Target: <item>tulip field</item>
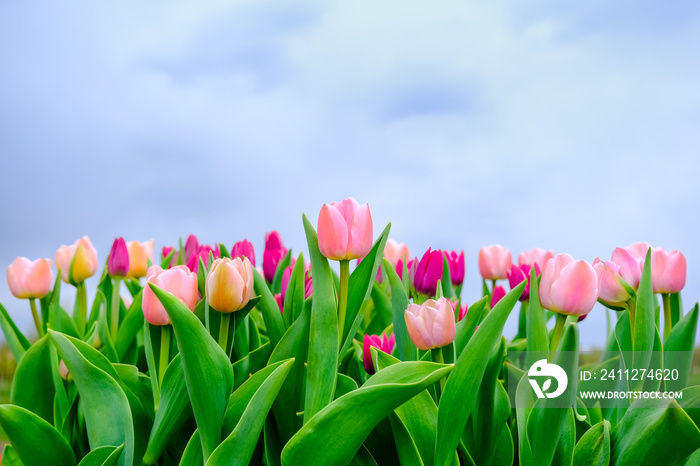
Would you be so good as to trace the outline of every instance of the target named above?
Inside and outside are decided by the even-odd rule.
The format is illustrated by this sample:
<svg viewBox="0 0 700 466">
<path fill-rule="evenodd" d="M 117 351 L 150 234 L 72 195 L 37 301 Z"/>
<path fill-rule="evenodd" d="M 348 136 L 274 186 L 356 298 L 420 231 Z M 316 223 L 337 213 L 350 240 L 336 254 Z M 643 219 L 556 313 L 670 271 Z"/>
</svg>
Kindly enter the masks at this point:
<svg viewBox="0 0 700 466">
<path fill-rule="evenodd" d="M 600 253 L 602 258 L 589 262 L 537 248 L 517 255 L 497 244 L 479 250 L 480 296 L 461 296 L 465 277 L 465 252 L 429 249 L 413 258 L 407 245 L 389 239 L 391 226 L 376 230 L 368 205 L 350 198 L 322 206 L 315 223 L 302 216 L 308 254 L 292 254 L 278 232 L 267 233 L 261 261 L 248 241 L 203 246 L 193 234 L 180 244 L 155 249 L 154 242 L 115 240 L 110 251 L 97 252 L 87 236 L 58 250 L 54 259 L 17 258 L 7 269 L 8 287 L 32 315 L 37 334 L 25 335 L 0 305 L 0 327 L 17 364 L 8 404 L 0 405 L 2 465 L 285 465 L 535 465 L 700 465 L 700 386 L 692 386 L 691 370 L 700 308 L 681 301 L 688 266 L 682 253 L 640 243 Z M 583 358 L 578 346 L 581 332 L 606 331 L 606 347 L 594 358 Z M 593 329 L 583 321 L 589 312 L 607 312 L 607 329 Z M 518 323 L 517 335 L 504 335 L 504 325 L 511 314 Z M 76 296 L 72 310 L 62 307 L 61 293 Z M 99 274 L 97 289 L 87 293 L 85 279 Z"/>
</svg>

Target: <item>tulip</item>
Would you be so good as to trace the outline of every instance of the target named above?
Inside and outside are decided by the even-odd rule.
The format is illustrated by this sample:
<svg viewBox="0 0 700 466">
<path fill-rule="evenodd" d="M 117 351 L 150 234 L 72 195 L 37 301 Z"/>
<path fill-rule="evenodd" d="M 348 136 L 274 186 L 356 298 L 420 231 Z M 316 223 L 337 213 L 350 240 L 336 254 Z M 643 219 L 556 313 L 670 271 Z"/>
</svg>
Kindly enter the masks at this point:
<svg viewBox="0 0 700 466">
<path fill-rule="evenodd" d="M 490 307 L 493 308 L 506 294 L 506 292 L 503 286 L 498 285 L 494 289 L 492 293 L 492 298 L 490 303 Z"/>
<path fill-rule="evenodd" d="M 503 279 L 507 278 L 507 274 L 512 264 L 512 256 L 509 250 L 499 245 L 486 246 L 479 251 L 478 262 L 479 270 L 481 275 L 484 279 L 493 280 Z"/>
<path fill-rule="evenodd" d="M 445 251 L 444 254 L 447 259 L 450 271 L 451 281 L 454 286 L 458 286 L 462 284 L 464 279 L 465 269 L 464 251 L 460 251 L 458 255 L 456 251 Z"/>
<path fill-rule="evenodd" d="M 415 269 L 415 274 L 412 281 L 417 292 L 430 296 L 434 296 L 437 290 L 437 282 L 442 279 L 443 267 L 443 253 L 439 250 L 433 251 L 429 248 L 424 254 L 420 262 L 414 261 L 417 265 Z"/>
<path fill-rule="evenodd" d="M 531 265 L 527 264 L 523 264 L 518 266 L 512 265 L 507 275 L 509 282 L 510 288 L 513 289 L 523 281 L 527 279 L 527 284 L 519 299 L 521 301 L 525 301 L 529 300 L 530 292 L 530 283 Z M 538 264 L 535 262 L 534 264 L 536 276 L 541 274 Z"/>
<path fill-rule="evenodd" d="M 246 238 L 242 241 L 236 242 L 233 246 L 231 250 L 231 258 L 239 257 L 241 258 L 246 257 L 250 260 L 251 264 L 255 267 L 256 263 L 255 259 L 255 255 L 253 245 Z"/>
<path fill-rule="evenodd" d="M 142 243 L 138 241 L 131 241 L 127 243 L 127 246 L 129 258 L 129 268 L 128 277 L 137 279 L 146 276 L 148 268 L 148 260 L 150 260 L 153 264 L 155 240 L 151 240 Z"/>
<path fill-rule="evenodd" d="M 518 265 L 530 265 L 537 264 L 539 270 L 543 270 L 546 264 L 549 259 L 555 257 L 554 251 L 546 251 L 540 248 L 535 248 L 530 251 L 521 252 L 518 256 Z"/>
<path fill-rule="evenodd" d="M 401 260 L 400 259 L 396 265 L 396 271 L 400 279 L 403 279 L 403 275 L 404 261 Z M 406 267 L 409 272 L 409 282 L 413 283 L 412 282 L 411 269 L 414 263 L 414 260 L 409 258 L 407 264 L 406 262 Z M 417 262 L 416 260 L 416 264 L 417 266 Z"/>
<path fill-rule="evenodd" d="M 195 254 L 199 251 L 199 243 L 198 239 L 195 235 L 191 234 L 187 238 L 184 249 L 185 256 L 184 258 L 185 262 L 189 261 L 190 257 Z"/>
<path fill-rule="evenodd" d="M 113 277 L 125 277 L 129 270 L 129 255 L 124 237 L 118 237 L 114 242 L 110 251 L 107 262 L 108 274 Z"/>
<path fill-rule="evenodd" d="M 277 231 L 272 231 L 265 234 L 265 249 L 268 250 L 282 249 L 286 249 L 282 241 L 280 233 Z"/>
<path fill-rule="evenodd" d="M 466 303 L 465 305 L 460 307 L 458 319 L 458 321 L 461 321 L 467 314 L 468 310 L 468 306 Z"/>
<path fill-rule="evenodd" d="M 415 304 L 409 304 L 404 314 L 408 332 L 413 342 L 419 349 L 424 350 L 445 346 L 454 341 L 456 328 L 454 316 L 454 311 L 451 302 L 444 297 L 437 300 L 437 301 L 430 299 L 421 305 Z"/>
<path fill-rule="evenodd" d="M 170 324 L 170 319 L 163 305 L 154 293 L 148 283 L 151 283 L 174 295 L 178 299 L 189 309 L 193 312 L 197 302 L 198 296 L 197 279 L 197 275 L 193 273 L 185 266 L 176 266 L 166 270 L 157 265 L 153 265 L 148 269 L 146 277 L 147 285 L 143 287 L 142 300 L 142 308 L 145 318 L 150 324 L 163 326 Z"/>
<path fill-rule="evenodd" d="M 391 354 L 395 346 L 395 336 L 393 333 L 388 339 L 385 332 L 380 336 L 378 335 L 365 335 L 363 342 L 363 361 L 366 372 L 371 375 L 375 373 L 375 369 L 373 364 L 370 347 L 375 347 L 379 350 L 388 354 Z"/>
<path fill-rule="evenodd" d="M 625 248 L 628 252 L 632 254 L 635 258 L 639 260 L 644 261 L 648 250 L 649 250 L 650 246 L 647 242 L 637 242 Z"/>
<path fill-rule="evenodd" d="M 405 262 L 410 256 L 409 249 L 407 245 L 403 243 L 399 243 L 392 239 L 388 239 L 385 245 L 384 252 L 384 256 L 387 260 L 392 266 L 397 267 L 398 263 L 401 261 Z"/>
<path fill-rule="evenodd" d="M 548 261 L 540 279 L 539 295 L 542 306 L 552 311 L 565 315 L 581 316 L 591 311 L 598 297 L 598 278 L 593 267 L 585 261 L 575 261 L 569 254 L 560 254 Z"/>
<path fill-rule="evenodd" d="M 168 268 L 177 265 L 178 257 L 179 256 L 178 251 L 173 247 L 165 246 L 162 248 L 161 257 L 161 261 L 163 261 L 168 257 L 171 252 L 173 252 L 173 255 L 170 260 L 168 264 Z"/>
<path fill-rule="evenodd" d="M 320 251 L 327 258 L 340 261 L 361 258 L 365 257 L 371 249 L 373 231 L 372 220 L 368 204 L 360 205 L 354 198 L 349 198 L 342 201 L 323 205 L 318 218 L 318 238 Z"/>
<path fill-rule="evenodd" d="M 97 257 L 97 253 L 87 236 L 85 236 L 69 246 L 63 245 L 56 251 L 56 266 L 61 272 L 61 277 L 64 282 L 77 285 L 96 273 L 98 265 Z"/>
<path fill-rule="evenodd" d="M 629 250 L 622 248 L 616 248 L 612 254 L 611 261 L 619 267 L 619 274 L 622 279 L 634 289 L 638 289 L 641 278 L 646 251 L 640 260 L 631 252 Z"/>
<path fill-rule="evenodd" d="M 207 300 L 212 308 L 223 313 L 231 313 L 245 307 L 254 295 L 253 281 L 254 283 L 253 266 L 248 258 L 240 259 L 219 258 L 214 261 L 206 280 L 205 292 Z"/>
<path fill-rule="evenodd" d="M 280 297 L 282 304 L 284 301 L 293 270 L 295 264 L 291 264 L 293 265 L 288 266 L 283 273 L 281 284 L 281 290 Z M 311 296 L 312 290 L 312 280 L 310 275 L 307 271 L 304 274 L 304 291 L 305 295 L 304 298 L 307 299 Z"/>
<path fill-rule="evenodd" d="M 623 286 L 620 282 L 620 266 L 612 261 L 600 261 L 597 257 L 593 263 L 593 267 L 597 275 L 598 297 L 600 300 L 612 306 L 622 307 L 627 305 L 627 303 L 631 297 L 627 290 Z"/>
<path fill-rule="evenodd" d="M 277 231 L 266 233 L 265 240 L 265 247 L 263 255 L 263 274 L 267 282 L 272 282 L 279 263 L 287 253 L 287 248 L 284 247 L 280 235 Z"/>
<path fill-rule="evenodd" d="M 187 266 L 193 273 L 198 273 L 199 259 L 202 259 L 205 267 L 209 268 L 209 262 L 210 252 L 215 259 L 220 258 L 220 251 L 218 246 L 214 249 L 207 245 L 202 245 L 197 252 L 191 255 L 187 262 Z"/>
<path fill-rule="evenodd" d="M 651 266 L 652 284 L 653 292 L 665 294 L 680 292 L 684 288 L 686 281 L 687 266 L 685 258 L 683 254 L 676 250 L 669 252 L 662 248 L 653 248 L 651 254 Z"/>
<path fill-rule="evenodd" d="M 7 269 L 7 280 L 11 293 L 16 297 L 20 299 L 27 299 L 42 298 L 50 292 L 53 281 L 52 263 L 51 259 L 39 259 L 32 261 L 23 257 L 17 257 Z"/>
</svg>

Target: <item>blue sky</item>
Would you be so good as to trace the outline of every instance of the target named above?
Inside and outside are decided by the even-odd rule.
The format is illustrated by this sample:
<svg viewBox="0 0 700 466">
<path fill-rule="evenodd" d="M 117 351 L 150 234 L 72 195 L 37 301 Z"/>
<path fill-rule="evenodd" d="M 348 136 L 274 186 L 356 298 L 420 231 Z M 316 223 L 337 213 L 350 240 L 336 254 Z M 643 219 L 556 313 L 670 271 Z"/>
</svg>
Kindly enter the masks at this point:
<svg viewBox="0 0 700 466">
<path fill-rule="evenodd" d="M 376 233 L 391 220 L 393 238 L 408 243 L 414 256 L 429 248 L 464 249 L 467 256 L 466 301 L 477 299 L 480 283 L 476 261 L 479 247 L 500 242 L 515 253 L 538 246 L 584 259 L 608 258 L 614 248 L 642 240 L 685 253 L 689 266 L 685 306 L 700 300 L 697 185 L 700 112 L 700 62 L 694 59 L 700 39 L 700 6 L 692 2 L 530 2 L 526 5 L 488 2 L 209 2 L 5 2 L 0 3 L 0 152 L 5 163 L 0 175 L 0 265 L 7 266 L 16 256 L 53 257 L 57 247 L 89 234 L 103 261 L 115 236 L 144 240 L 155 238 L 158 249 L 194 232 L 205 242 L 251 239 L 262 257 L 263 233 L 277 228 L 293 250 L 305 249 L 301 216 L 304 211 L 315 222 L 321 204 L 351 196 L 371 205 Z M 582 344 L 601 344 L 605 313 L 597 307 L 581 328 Z M 31 329 L 28 306 L 0 286 L 0 299 L 24 329 Z"/>
</svg>

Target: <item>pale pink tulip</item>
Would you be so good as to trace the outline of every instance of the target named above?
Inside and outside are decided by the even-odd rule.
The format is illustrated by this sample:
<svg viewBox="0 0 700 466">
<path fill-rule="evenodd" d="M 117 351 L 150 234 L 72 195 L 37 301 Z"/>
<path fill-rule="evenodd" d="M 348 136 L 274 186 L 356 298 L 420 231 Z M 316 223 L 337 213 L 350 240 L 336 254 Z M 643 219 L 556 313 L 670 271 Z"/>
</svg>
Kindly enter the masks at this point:
<svg viewBox="0 0 700 466">
<path fill-rule="evenodd" d="M 410 256 L 409 249 L 407 245 L 403 243 L 399 243 L 392 239 L 388 239 L 385 245 L 384 252 L 384 256 L 390 264 L 394 267 L 396 267 L 399 261 L 406 261 Z"/>
<path fill-rule="evenodd" d="M 206 280 L 205 290 L 206 298 L 210 306 L 217 311 L 225 313 L 230 313 L 244 308 L 254 295 L 254 281 L 253 266 L 247 257 L 242 259 L 237 257 L 233 259 L 224 258 L 214 260 Z"/>
<path fill-rule="evenodd" d="M 409 304 L 404 314 L 405 319 L 408 331 L 411 338 L 414 343 L 419 349 L 424 350 L 445 346 L 454 341 L 456 328 L 455 321 L 454 310 L 450 301 L 443 297 L 436 301 L 430 299 L 421 305 L 413 304 Z"/>
<path fill-rule="evenodd" d="M 600 261 L 597 257 L 592 264 L 597 276 L 598 298 L 611 305 L 616 306 L 623 307 L 631 297 L 618 280 L 620 277 L 620 266 L 612 261 Z"/>
<path fill-rule="evenodd" d="M 636 258 L 642 261 L 644 261 L 648 250 L 650 247 L 649 243 L 643 242 L 638 242 L 624 248 L 629 252 Z"/>
<path fill-rule="evenodd" d="M 154 265 L 148 269 L 146 277 L 146 284 L 143 289 L 142 307 L 145 319 L 150 323 L 154 325 L 166 325 L 170 323 L 170 319 L 164 307 L 148 284 L 151 283 L 172 294 L 183 303 L 193 312 L 198 300 L 197 275 L 193 273 L 185 266 L 175 266 L 164 271 L 160 266 Z"/>
<path fill-rule="evenodd" d="M 652 287 L 654 293 L 674 293 L 679 292 L 684 288 L 686 281 L 687 267 L 686 260 L 683 254 L 676 250 L 669 252 L 662 248 L 653 248 L 651 254 L 651 263 Z"/>
<path fill-rule="evenodd" d="M 539 286 L 539 295 L 542 306 L 560 314 L 581 316 L 591 311 L 598 297 L 598 279 L 595 271 L 589 263 L 580 260 L 576 262 L 569 254 L 560 254 L 548 261 L 542 273 Z"/>
<path fill-rule="evenodd" d="M 318 233 L 319 247 L 322 254 L 332 260 L 351 260 L 365 257 L 371 249 L 372 243 L 373 228 L 371 214 L 368 204 L 360 205 L 354 198 L 349 198 L 342 201 L 323 205 L 319 214 L 318 223 Z"/>
<path fill-rule="evenodd" d="M 51 269 L 52 263 L 51 259 L 39 259 L 32 261 L 23 257 L 17 257 L 7 269 L 7 279 L 10 290 L 14 296 L 21 299 L 36 298 L 42 298 L 50 292 L 53 281 L 53 274 Z"/>
<path fill-rule="evenodd" d="M 540 270 L 543 270 L 546 264 L 549 259 L 555 257 L 554 250 L 546 251 L 537 247 L 529 251 L 521 252 L 518 257 L 518 266 L 526 265 L 530 265 L 537 264 Z"/>
<path fill-rule="evenodd" d="M 484 247 L 479 251 L 478 260 L 478 264 L 480 273 L 483 278 L 489 280 L 507 279 L 507 274 L 511 267 L 512 263 L 512 255 L 509 250 L 499 245 L 491 245 L 493 246 Z"/>
<path fill-rule="evenodd" d="M 63 245 L 56 251 L 56 265 L 61 273 L 61 277 L 64 282 L 76 285 L 82 282 L 96 273 L 98 266 L 97 253 L 87 236 L 85 236 L 69 246 Z"/>
</svg>

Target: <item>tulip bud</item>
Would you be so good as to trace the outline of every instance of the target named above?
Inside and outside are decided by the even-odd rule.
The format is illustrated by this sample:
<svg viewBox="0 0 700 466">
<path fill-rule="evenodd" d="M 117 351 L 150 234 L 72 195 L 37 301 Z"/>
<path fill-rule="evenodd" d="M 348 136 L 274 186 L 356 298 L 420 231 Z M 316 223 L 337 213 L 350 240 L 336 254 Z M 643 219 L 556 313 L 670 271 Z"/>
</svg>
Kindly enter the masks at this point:
<svg viewBox="0 0 700 466">
<path fill-rule="evenodd" d="M 401 261 L 405 262 L 410 256 L 409 250 L 407 245 L 403 243 L 399 243 L 392 239 L 388 239 L 385 245 L 384 252 L 384 256 L 391 265 L 395 267 Z"/>
<path fill-rule="evenodd" d="M 161 261 L 164 261 L 168 256 L 175 248 L 173 247 L 164 246 L 162 249 L 161 256 Z M 177 265 L 178 257 L 178 253 L 179 252 L 175 251 L 172 256 L 168 265 L 168 268 Z"/>
<path fill-rule="evenodd" d="M 59 364 L 59 373 L 61 377 L 62 378 L 67 381 L 72 380 L 68 377 L 70 377 L 70 373 L 68 369 L 63 360 L 61 360 Z"/>
<path fill-rule="evenodd" d="M 371 375 L 375 373 L 370 348 L 375 347 L 379 350 L 388 354 L 391 354 L 395 346 L 395 336 L 393 333 L 388 339 L 385 332 L 381 336 L 377 335 L 365 335 L 363 342 L 363 361 L 366 372 Z"/>
<path fill-rule="evenodd" d="M 277 231 L 274 231 L 266 233 L 265 238 L 265 249 L 268 250 L 286 249 L 284 245 L 279 232 Z"/>
<path fill-rule="evenodd" d="M 647 253 L 650 247 L 649 243 L 643 242 L 637 242 L 623 249 L 628 251 L 634 257 L 639 260 L 644 261 Z"/>
<path fill-rule="evenodd" d="M 683 254 L 676 250 L 669 252 L 662 248 L 653 248 L 651 254 L 651 264 L 652 286 L 654 293 L 674 293 L 679 292 L 684 288 L 686 281 L 687 267 L 686 260 Z"/>
<path fill-rule="evenodd" d="M 479 270 L 481 275 L 484 279 L 491 280 L 505 279 L 512 264 L 512 256 L 509 250 L 499 245 L 486 246 L 479 251 L 478 262 Z"/>
<path fill-rule="evenodd" d="M 246 257 L 250 260 L 251 264 L 255 267 L 256 265 L 254 249 L 252 244 L 246 238 L 242 241 L 236 242 L 233 246 L 230 253 L 232 258 L 239 257 L 241 258 Z"/>
<path fill-rule="evenodd" d="M 129 255 L 124 237 L 118 237 L 114 242 L 110 251 L 107 262 L 108 274 L 113 277 L 118 277 L 122 278 L 126 276 L 129 270 Z"/>
<path fill-rule="evenodd" d="M 627 291 L 619 281 L 620 277 L 620 266 L 612 261 L 601 262 L 597 257 L 592 264 L 597 276 L 598 298 L 610 305 L 621 307 L 625 306 L 627 302 L 631 297 Z"/>
<path fill-rule="evenodd" d="M 146 276 L 148 268 L 148 260 L 150 260 L 153 264 L 155 240 L 151 240 L 142 243 L 138 241 L 131 241 L 127 243 L 127 246 L 129 258 L 129 270 L 128 277 L 137 279 Z"/>
<path fill-rule="evenodd" d="M 462 284 L 464 279 L 465 269 L 464 251 L 460 251 L 458 255 L 456 251 L 445 251 L 444 254 L 447 259 L 450 271 L 451 281 L 454 286 L 458 286 Z"/>
<path fill-rule="evenodd" d="M 17 257 L 7 269 L 7 279 L 10 290 L 14 296 L 21 299 L 38 298 L 42 298 L 50 292 L 53 281 L 53 274 L 51 269 L 52 261 L 49 259 L 39 259 L 32 261 L 23 257 Z"/>
<path fill-rule="evenodd" d="M 598 297 L 598 279 L 595 271 L 591 265 L 584 261 L 575 261 L 569 254 L 560 254 L 548 261 L 542 273 L 539 286 L 539 295 L 542 307 L 561 314 L 581 316 L 591 311 Z"/>
<path fill-rule="evenodd" d="M 508 273 L 509 284 L 511 289 L 517 287 L 522 281 L 527 280 L 527 284 L 519 299 L 521 301 L 525 301 L 529 300 L 530 292 L 530 281 L 531 265 L 525 264 L 518 266 L 512 265 Z M 536 276 L 540 276 L 540 269 L 536 261 L 534 264 Z"/>
<path fill-rule="evenodd" d="M 468 309 L 468 305 L 466 304 L 460 308 L 459 312 L 458 321 L 460 321 L 467 315 Z"/>
<path fill-rule="evenodd" d="M 429 248 L 424 254 L 417 266 L 415 272 L 413 284 L 417 292 L 430 296 L 434 296 L 437 290 L 437 282 L 442 279 L 443 267 L 443 253 L 439 250 L 433 251 Z"/>
<path fill-rule="evenodd" d="M 185 256 L 184 258 L 185 262 L 189 261 L 190 257 L 195 254 L 199 251 L 199 243 L 198 239 L 195 235 L 191 234 L 187 238 L 184 249 Z"/>
<path fill-rule="evenodd" d="M 202 259 L 205 267 L 209 268 L 209 260 L 210 252 L 215 259 L 220 258 L 220 251 L 218 246 L 214 249 L 207 245 L 202 245 L 197 252 L 191 255 L 186 264 L 189 269 L 194 273 L 198 273 L 199 259 Z"/>
<path fill-rule="evenodd" d="M 535 248 L 530 251 L 526 251 L 519 254 L 518 259 L 518 265 L 530 265 L 537 264 L 539 270 L 543 270 L 546 264 L 549 259 L 555 257 L 554 251 L 546 251 L 540 248 Z"/>
<path fill-rule="evenodd" d="M 354 198 L 349 198 L 342 201 L 323 205 L 318 218 L 318 238 L 320 251 L 326 257 L 332 260 L 350 260 L 365 257 L 371 251 L 373 230 L 372 220 L 368 204 L 360 205 Z"/>
<path fill-rule="evenodd" d="M 493 308 L 506 294 L 506 292 L 503 286 L 498 285 L 494 289 L 492 293 L 492 298 L 490 303 L 490 307 Z"/>
<path fill-rule="evenodd" d="M 85 236 L 69 246 L 63 245 L 57 250 L 56 257 L 56 266 L 61 272 L 61 277 L 64 282 L 76 285 L 84 281 L 96 273 L 98 265 L 97 257 L 97 253 L 87 236 Z"/>
<path fill-rule="evenodd" d="M 287 248 L 284 247 L 280 235 L 277 231 L 266 233 L 265 240 L 265 249 L 263 255 L 263 274 L 267 282 L 272 282 L 279 263 L 287 253 Z"/>
<path fill-rule="evenodd" d="M 166 325 L 170 323 L 170 319 L 164 307 L 148 284 L 151 283 L 174 295 L 178 299 L 186 305 L 193 312 L 198 300 L 197 276 L 184 266 L 176 266 L 164 271 L 160 266 L 154 265 L 148 269 L 146 277 L 146 286 L 143 287 L 142 302 L 142 309 L 146 320 L 153 325 Z"/>
<path fill-rule="evenodd" d="M 419 349 L 424 350 L 445 346 L 454 341 L 455 337 L 456 328 L 454 316 L 454 310 L 450 301 L 443 297 L 437 300 L 437 301 L 430 299 L 421 305 L 410 303 L 404 314 L 408 332 L 413 342 Z"/>
<path fill-rule="evenodd" d="M 637 290 L 640 282 L 643 269 L 643 265 L 646 254 L 646 250 L 641 259 L 637 259 L 629 250 L 621 248 L 616 248 L 612 254 L 611 261 L 616 264 L 619 268 L 618 270 L 620 277 L 634 289 Z"/>
<path fill-rule="evenodd" d="M 238 258 L 232 259 L 224 258 L 215 260 L 207 277 L 205 290 L 206 298 L 212 308 L 223 313 L 230 313 L 244 308 L 254 295 L 253 285 L 254 281 L 253 266 L 248 258 L 242 259 Z"/>
</svg>

